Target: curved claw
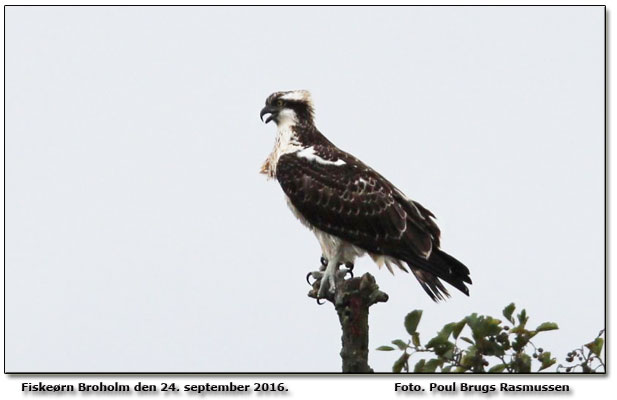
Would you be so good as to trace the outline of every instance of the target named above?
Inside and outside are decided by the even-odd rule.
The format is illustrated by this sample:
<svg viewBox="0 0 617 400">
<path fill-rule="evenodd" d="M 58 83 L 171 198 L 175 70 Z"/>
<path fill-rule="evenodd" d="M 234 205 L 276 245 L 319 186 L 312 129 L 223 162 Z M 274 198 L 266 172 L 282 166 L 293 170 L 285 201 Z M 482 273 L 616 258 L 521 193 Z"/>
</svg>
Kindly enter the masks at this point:
<svg viewBox="0 0 617 400">
<path fill-rule="evenodd" d="M 323 268 L 327 267 L 328 263 L 328 260 L 323 256 L 320 258 L 320 262 Z"/>
<path fill-rule="evenodd" d="M 310 271 L 306 276 L 306 280 L 309 285 L 312 286 L 318 281 L 322 278 L 323 274 L 321 271 Z M 310 277 L 314 278 L 316 280 L 315 281 L 311 283 L 310 281 Z"/>
<path fill-rule="evenodd" d="M 353 271 L 354 267 L 354 263 L 350 262 L 346 262 L 348 263 L 345 263 L 345 267 L 350 271 Z"/>
<path fill-rule="evenodd" d="M 350 275 L 351 279 L 355 278 L 354 277 L 353 269 L 348 269 L 347 273 Z"/>
<path fill-rule="evenodd" d="M 325 304 L 325 299 L 323 302 L 319 302 L 323 299 L 320 298 L 316 298 L 316 301 L 318 305 L 322 305 Z"/>
</svg>

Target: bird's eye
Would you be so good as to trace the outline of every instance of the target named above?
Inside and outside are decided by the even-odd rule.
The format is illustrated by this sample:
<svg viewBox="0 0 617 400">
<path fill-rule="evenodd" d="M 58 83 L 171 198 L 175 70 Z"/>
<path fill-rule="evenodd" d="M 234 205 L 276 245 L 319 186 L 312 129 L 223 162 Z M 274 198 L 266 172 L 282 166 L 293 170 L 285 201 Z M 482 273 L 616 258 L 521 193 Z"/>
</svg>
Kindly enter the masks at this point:
<svg viewBox="0 0 617 400">
<path fill-rule="evenodd" d="M 283 100 L 278 99 L 276 103 L 278 107 L 282 107 L 284 103 Z"/>
</svg>

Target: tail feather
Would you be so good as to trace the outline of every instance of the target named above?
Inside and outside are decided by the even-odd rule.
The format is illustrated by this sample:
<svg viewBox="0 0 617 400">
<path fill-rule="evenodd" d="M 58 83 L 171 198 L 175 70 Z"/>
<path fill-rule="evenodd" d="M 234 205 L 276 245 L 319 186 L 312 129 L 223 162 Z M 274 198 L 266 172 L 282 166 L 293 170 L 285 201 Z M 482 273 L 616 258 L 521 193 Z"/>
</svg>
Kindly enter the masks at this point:
<svg viewBox="0 0 617 400">
<path fill-rule="evenodd" d="M 419 282 L 421 286 L 430 297 L 433 301 L 444 300 L 448 297 L 450 297 L 449 293 L 438 278 L 433 274 L 420 269 L 413 267 L 412 272 Z"/>
<path fill-rule="evenodd" d="M 418 280 L 423 288 L 434 301 L 442 300 L 450 296 L 447 290 L 440 281 L 440 279 L 448 283 L 468 296 L 469 296 L 469 290 L 465 283 L 471 284 L 470 273 L 469 269 L 458 260 L 439 249 L 434 249 L 428 259 L 413 255 L 406 260 Z"/>
</svg>

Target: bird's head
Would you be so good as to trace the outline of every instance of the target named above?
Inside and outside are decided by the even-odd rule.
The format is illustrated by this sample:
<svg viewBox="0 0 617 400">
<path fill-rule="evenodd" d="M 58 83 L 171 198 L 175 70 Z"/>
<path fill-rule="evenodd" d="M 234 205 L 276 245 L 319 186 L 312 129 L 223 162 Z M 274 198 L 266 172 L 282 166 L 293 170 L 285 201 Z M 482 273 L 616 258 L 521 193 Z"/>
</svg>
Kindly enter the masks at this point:
<svg viewBox="0 0 617 400">
<path fill-rule="evenodd" d="M 276 92 L 272 94 L 266 99 L 265 106 L 260 113 L 260 117 L 266 124 L 272 120 L 278 125 L 312 124 L 314 111 L 310 92 L 303 90 Z M 265 114 L 270 114 L 264 121 L 263 118 Z"/>
</svg>

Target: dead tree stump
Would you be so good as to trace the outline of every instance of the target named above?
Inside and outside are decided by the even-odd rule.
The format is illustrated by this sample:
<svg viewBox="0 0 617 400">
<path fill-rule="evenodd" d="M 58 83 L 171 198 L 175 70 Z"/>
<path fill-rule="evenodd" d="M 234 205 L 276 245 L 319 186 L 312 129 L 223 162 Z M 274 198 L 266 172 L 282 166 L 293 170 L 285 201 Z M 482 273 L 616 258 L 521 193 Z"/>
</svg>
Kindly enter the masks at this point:
<svg viewBox="0 0 617 400">
<path fill-rule="evenodd" d="M 334 293 L 329 292 L 324 300 L 333 303 L 342 329 L 342 349 L 340 353 L 342 360 L 342 373 L 369 373 L 374 372 L 368 363 L 369 345 L 369 326 L 368 322 L 369 308 L 374 304 L 388 301 L 388 295 L 380 290 L 373 275 L 366 273 L 360 277 L 348 279 L 340 278 L 336 279 L 336 289 Z M 313 287 L 307 296 L 317 299 L 320 284 L 319 280 L 313 283 Z"/>
</svg>

